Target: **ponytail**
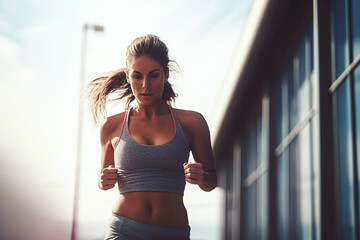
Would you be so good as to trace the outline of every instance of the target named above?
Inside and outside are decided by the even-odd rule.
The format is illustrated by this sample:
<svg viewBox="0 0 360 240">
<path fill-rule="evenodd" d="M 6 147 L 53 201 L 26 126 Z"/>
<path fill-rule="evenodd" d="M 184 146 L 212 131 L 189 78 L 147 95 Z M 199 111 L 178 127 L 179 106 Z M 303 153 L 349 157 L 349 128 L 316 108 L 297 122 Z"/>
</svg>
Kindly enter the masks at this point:
<svg viewBox="0 0 360 240">
<path fill-rule="evenodd" d="M 132 92 L 130 85 L 127 81 L 126 77 L 126 73 L 127 69 L 123 68 L 118 70 L 114 72 L 109 76 L 101 76 L 91 81 L 87 86 L 86 90 L 86 94 L 88 102 L 95 124 L 98 124 L 100 116 L 105 117 L 107 113 L 106 108 L 106 104 L 108 96 L 112 93 L 116 91 L 121 91 L 118 97 L 111 100 L 119 100 L 127 96 L 126 109 L 128 109 L 130 102 L 134 100 L 135 98 Z"/>
</svg>

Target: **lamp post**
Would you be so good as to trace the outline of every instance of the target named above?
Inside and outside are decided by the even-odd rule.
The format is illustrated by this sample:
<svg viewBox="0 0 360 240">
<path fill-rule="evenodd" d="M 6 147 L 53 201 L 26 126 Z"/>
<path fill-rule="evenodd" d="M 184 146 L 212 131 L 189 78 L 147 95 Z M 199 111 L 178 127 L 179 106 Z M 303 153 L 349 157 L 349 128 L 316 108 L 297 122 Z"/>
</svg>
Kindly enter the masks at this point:
<svg viewBox="0 0 360 240">
<path fill-rule="evenodd" d="M 71 240 L 76 240 L 76 233 L 78 213 L 79 193 L 81 166 L 82 139 L 82 129 L 83 105 L 83 92 L 85 80 L 85 66 L 86 44 L 86 38 L 87 30 L 93 30 L 96 32 L 103 32 L 105 27 L 98 25 L 91 25 L 85 24 L 82 31 L 82 38 L 81 61 L 81 65 L 79 93 L 78 125 L 77 148 L 76 164 L 75 173 L 75 179 L 74 198 L 73 217 L 72 221 L 72 225 Z"/>
</svg>

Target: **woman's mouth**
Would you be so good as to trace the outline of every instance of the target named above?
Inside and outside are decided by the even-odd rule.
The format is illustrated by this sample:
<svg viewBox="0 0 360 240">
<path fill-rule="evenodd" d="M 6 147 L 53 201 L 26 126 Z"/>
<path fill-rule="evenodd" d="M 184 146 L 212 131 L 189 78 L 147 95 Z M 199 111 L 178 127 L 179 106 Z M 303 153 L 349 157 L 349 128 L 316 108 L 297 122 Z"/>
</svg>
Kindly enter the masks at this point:
<svg viewBox="0 0 360 240">
<path fill-rule="evenodd" d="M 145 97 L 154 95 L 150 93 L 143 93 L 139 95 L 144 96 L 145 96 Z"/>
</svg>

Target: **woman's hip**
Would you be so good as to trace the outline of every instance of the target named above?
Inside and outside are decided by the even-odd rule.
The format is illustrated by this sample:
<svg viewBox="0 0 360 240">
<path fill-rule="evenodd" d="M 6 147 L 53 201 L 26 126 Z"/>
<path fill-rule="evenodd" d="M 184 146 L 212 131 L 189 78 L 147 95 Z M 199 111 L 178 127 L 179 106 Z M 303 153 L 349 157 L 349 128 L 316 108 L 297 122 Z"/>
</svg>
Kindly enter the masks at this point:
<svg viewBox="0 0 360 240">
<path fill-rule="evenodd" d="M 150 240 L 155 239 L 159 240 L 163 239 L 186 240 L 190 239 L 190 226 L 182 227 L 164 227 L 156 226 L 139 222 L 125 217 L 114 214 L 113 213 L 109 220 L 109 227 L 104 240 L 131 240 L 136 239 L 138 240 L 143 239 Z"/>
</svg>

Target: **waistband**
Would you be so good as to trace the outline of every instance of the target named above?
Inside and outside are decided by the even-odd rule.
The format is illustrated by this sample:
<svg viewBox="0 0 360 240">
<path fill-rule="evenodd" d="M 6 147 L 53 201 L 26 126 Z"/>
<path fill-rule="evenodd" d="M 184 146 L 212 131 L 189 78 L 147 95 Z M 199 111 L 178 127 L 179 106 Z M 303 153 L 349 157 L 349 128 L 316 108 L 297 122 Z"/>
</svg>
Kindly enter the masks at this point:
<svg viewBox="0 0 360 240">
<path fill-rule="evenodd" d="M 109 220 L 110 222 L 110 227 L 114 228 L 120 234 L 126 235 L 130 238 L 139 239 L 148 239 L 150 240 L 155 239 L 159 240 L 163 239 L 186 240 L 190 240 L 190 230 L 191 230 L 190 226 L 184 227 L 165 227 L 157 226 L 141 223 L 137 221 L 121 216 L 120 216 L 113 213 Z"/>
</svg>

